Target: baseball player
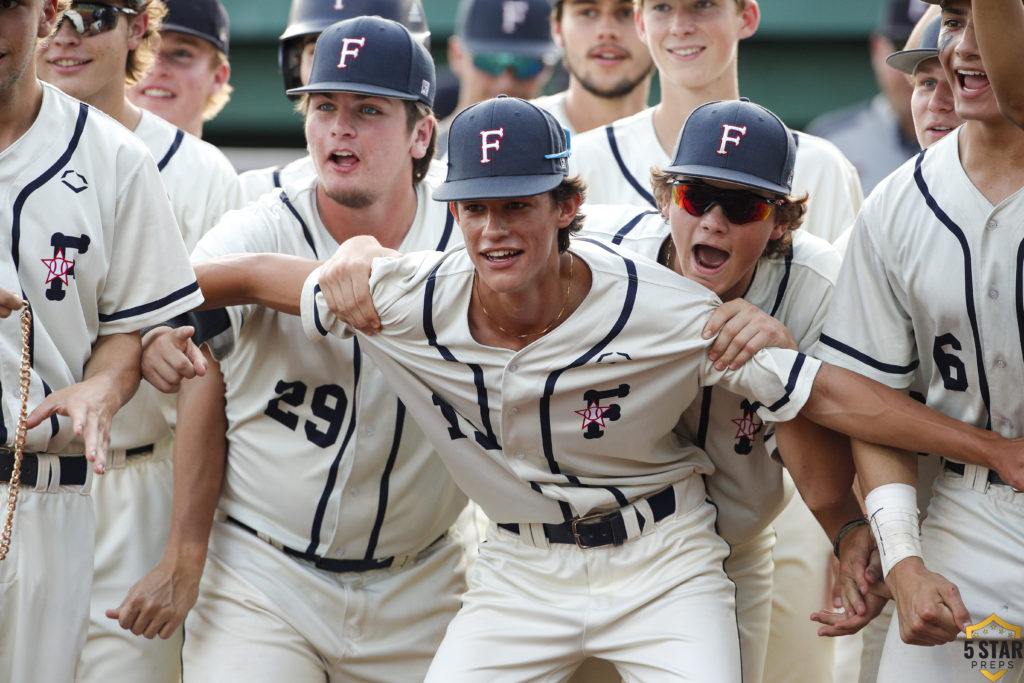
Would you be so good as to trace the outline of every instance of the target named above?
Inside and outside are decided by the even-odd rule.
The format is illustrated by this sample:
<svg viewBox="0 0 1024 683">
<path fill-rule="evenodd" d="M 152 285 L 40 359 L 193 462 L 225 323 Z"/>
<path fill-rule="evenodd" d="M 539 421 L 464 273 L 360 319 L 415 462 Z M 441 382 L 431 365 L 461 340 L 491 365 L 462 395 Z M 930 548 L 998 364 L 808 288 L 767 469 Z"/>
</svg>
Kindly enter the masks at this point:
<svg viewBox="0 0 1024 683">
<path fill-rule="evenodd" d="M 588 180 L 589 202 L 657 207 L 648 181 L 651 167 L 663 168 L 669 163 L 672 147 L 688 115 L 701 103 L 738 98 L 737 51 L 739 41 L 755 33 L 761 16 L 756 0 L 738 0 L 699 4 L 680 0 L 658 1 L 637 0 L 636 23 L 657 67 L 662 102 L 637 114 L 576 137 L 572 169 Z M 797 158 L 793 184 L 795 197 L 807 192 L 811 198 L 802 230 L 831 241 L 853 222 L 862 198 L 857 172 L 832 143 L 797 131 Z M 678 38 L 671 28 L 677 24 L 682 27 Z"/>
<path fill-rule="evenodd" d="M 88 460 L 102 473 L 107 461 L 111 416 L 138 386 L 139 328 L 193 307 L 201 298 L 157 170 L 145 147 L 121 126 L 86 105 L 37 80 L 34 58 L 38 40 L 51 35 L 64 8 L 55 0 L 32 0 L 0 5 L 0 182 L 5 244 L 0 286 L 3 312 L 20 308 L 24 299 L 33 316 L 25 338 L 15 316 L 0 323 L 2 345 L 0 494 L 5 502 L 11 494 L 19 412 L 19 357 L 27 350 L 29 419 L 10 546 L 0 564 L 0 666 L 5 681 L 32 682 L 72 681 L 86 635 L 94 533 Z"/>
<path fill-rule="evenodd" d="M 214 119 L 228 102 L 233 89 L 228 80 L 230 76 L 229 49 L 229 18 L 226 10 L 219 0 L 171 0 L 160 33 L 160 44 L 153 63 L 139 82 L 128 89 L 128 99 L 137 106 L 152 112 L 195 137 L 201 138 L 204 122 Z"/>
<path fill-rule="evenodd" d="M 152 387 L 144 383 L 130 403 L 117 415 L 112 433 L 111 475 L 95 483 L 92 497 L 97 519 L 96 559 L 92 597 L 90 632 L 79 675 L 80 681 L 177 681 L 180 664 L 180 636 L 165 642 L 149 642 L 131 636 L 105 617 L 105 612 L 119 603 L 130 586 L 159 562 L 168 532 L 172 490 L 172 410 Z M 133 1 L 117 4 L 73 3 L 60 27 L 37 55 L 39 77 L 116 119 L 141 139 L 156 161 L 186 246 L 190 249 L 225 211 L 243 204 L 234 168 L 219 150 L 129 102 L 125 89 L 145 72 L 157 47 L 159 22 L 166 10 L 161 0 Z"/>
<path fill-rule="evenodd" d="M 807 200 L 789 197 L 791 167 L 796 150 L 791 133 L 773 113 L 744 99 L 703 104 L 688 117 L 668 168 L 654 175 L 652 183 L 661 213 L 590 205 L 584 234 L 597 236 L 636 251 L 706 286 L 729 303 L 719 313 L 723 315 L 741 303 L 771 313 L 777 321 L 775 344 L 808 350 L 817 340 L 841 260 L 830 244 L 798 229 Z M 676 432 L 706 451 L 716 469 L 705 481 L 718 510 L 718 530 L 732 549 L 724 569 L 736 586 L 744 682 L 761 681 L 766 656 L 771 615 L 774 532 L 772 523 L 793 493 L 785 487 L 782 468 L 768 456 L 774 448 L 774 435 L 754 416 L 751 400 L 720 388 L 706 387 L 699 398 L 684 412 Z M 844 523 L 861 512 L 850 491 L 852 460 L 846 465 L 849 478 L 834 477 L 840 493 L 847 494 L 838 510 L 820 510 L 834 493 L 817 482 L 800 486 L 810 507 L 830 516 L 823 525 L 832 539 Z M 771 209 L 770 229 L 751 226 L 735 207 L 765 207 L 762 196 L 782 203 Z M 725 333 L 711 349 L 719 365 L 743 362 L 725 343 Z M 718 154 L 723 136 L 736 127 L 747 129 L 739 143 L 726 145 L 727 154 Z M 780 453 L 798 477 L 805 474 L 796 457 L 802 453 Z M 749 334 L 736 335 L 736 344 L 742 346 Z M 733 325 L 752 312 L 742 309 Z M 839 471 L 841 463 L 829 461 L 833 472 Z M 730 328 L 715 319 L 713 329 Z M 715 192 L 725 187 L 738 192 Z M 750 344 L 764 344 L 754 336 Z"/>
<path fill-rule="evenodd" d="M 307 84 L 312 65 L 316 40 L 322 31 L 336 22 L 365 15 L 375 15 L 401 23 L 429 50 L 430 33 L 422 0 L 347 0 L 343 3 L 332 0 L 292 0 L 287 27 L 280 37 L 278 56 L 286 92 Z M 239 176 L 246 201 L 254 201 L 264 194 L 298 180 L 312 179 L 316 174 L 312 159 L 307 155 L 285 165 L 247 171 Z"/>
<path fill-rule="evenodd" d="M 709 463 L 698 449 L 681 446 L 671 433 L 683 408 L 694 400 L 701 384 L 716 383 L 759 399 L 758 408 L 765 417 L 795 415 L 797 410 L 843 431 L 908 445 L 918 438 L 941 450 L 989 448 L 986 432 L 945 418 L 903 396 L 789 350 L 764 349 L 738 370 L 716 371 L 701 333 L 719 300 L 712 292 L 628 251 L 587 240 L 569 241 L 579 221 L 582 181 L 565 178 L 565 134 L 550 115 L 520 100 L 500 97 L 467 109 L 453 122 L 448 177 L 434 198 L 450 201 L 467 245 L 464 250 L 415 254 L 375 263 L 370 286 L 381 323 L 379 335 L 358 337 L 435 445 L 459 484 L 493 521 L 471 577 L 471 586 L 431 666 L 426 680 L 562 680 L 588 654 L 613 661 L 628 680 L 664 675 L 697 680 L 740 680 L 732 586 L 721 570 L 727 547 L 713 529 L 714 515 L 697 474 L 709 472 Z M 197 264 L 197 274 L 215 306 L 239 296 L 291 310 L 298 304 L 292 288 L 312 264 L 267 254 Z M 352 331 L 326 307 L 326 298 L 347 287 L 345 272 L 325 276 L 317 269 L 305 280 L 301 300 L 304 329 L 313 338 Z M 996 441 L 1000 460 L 1014 457 L 1020 442 Z M 513 144 L 517 140 L 543 141 L 542 147 Z"/>
<path fill-rule="evenodd" d="M 192 392 L 182 404 L 176 439 L 199 442 L 216 429 L 217 412 L 204 406 L 226 400 L 227 460 L 221 447 L 176 452 L 177 487 L 174 532 L 161 565 L 134 588 L 116 613 L 122 625 L 150 637 L 173 633 L 200 591 L 186 624 L 182 678 L 223 681 L 350 680 L 390 682 L 421 680 L 464 591 L 463 550 L 453 526 L 466 501 L 402 404 L 355 340 L 336 339 L 304 349 L 295 347 L 302 336 L 301 319 L 255 305 L 227 309 L 228 334 L 217 337 L 219 367 L 226 383 L 205 398 Z M 288 91 L 303 98 L 307 138 L 317 176 L 228 215 L 200 243 L 192 256 L 197 260 L 235 253 L 268 251 L 324 259 L 350 236 L 367 233 L 406 250 L 442 249 L 455 239 L 444 205 L 430 201 L 431 182 L 423 180 L 436 136 L 431 108 L 435 89 L 434 67 L 428 52 L 401 24 L 376 17 L 360 17 L 330 26 L 319 38 L 308 85 Z M 211 524 L 218 495 L 225 519 Z M 160 609 L 177 600 L 185 601 L 171 615 Z"/>
<path fill-rule="evenodd" d="M 567 89 L 554 94 L 535 98 L 533 103 L 549 111 L 570 134 L 587 131 L 641 111 L 647 106 L 653 64 L 646 46 L 640 39 L 634 27 L 633 0 L 555 0 L 551 17 L 551 34 L 555 44 L 563 50 L 563 65 L 570 76 Z"/>
<path fill-rule="evenodd" d="M 1024 171 L 1020 164 L 1024 133 L 1001 115 L 975 36 L 970 1 L 954 0 L 943 5 L 938 57 L 951 84 L 957 113 L 966 123 L 890 176 L 867 201 L 856 224 L 816 354 L 898 388 L 923 385 L 928 405 L 1003 435 L 1019 434 L 1020 343 L 1011 321 L 1017 317 L 1013 293 L 1019 280 L 1016 264 Z M 891 623 L 879 670 L 878 681 L 964 681 L 985 676 L 1019 680 L 1021 672 L 1019 625 L 1024 623 L 1024 593 L 1020 579 L 1022 497 L 1014 474 L 968 453 L 954 454 L 934 482 L 926 519 L 919 528 L 914 455 L 853 443 L 871 525 L 879 544 L 886 581 L 895 597 L 898 618 Z M 1001 635 L 1019 640 L 976 642 Z M 859 326 L 870 319 L 870 333 Z"/>
</svg>

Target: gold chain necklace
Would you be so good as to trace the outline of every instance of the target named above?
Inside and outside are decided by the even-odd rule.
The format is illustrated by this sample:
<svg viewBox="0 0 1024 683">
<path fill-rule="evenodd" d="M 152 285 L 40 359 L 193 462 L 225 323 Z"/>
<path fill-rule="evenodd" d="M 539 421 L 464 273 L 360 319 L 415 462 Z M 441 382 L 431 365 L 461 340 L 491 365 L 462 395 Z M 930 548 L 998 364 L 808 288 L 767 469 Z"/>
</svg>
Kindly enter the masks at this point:
<svg viewBox="0 0 1024 683">
<path fill-rule="evenodd" d="M 508 336 L 524 340 L 529 337 L 534 336 L 541 336 L 547 333 L 558 323 L 565 311 L 571 295 L 574 265 L 573 253 L 569 252 L 570 261 L 569 274 L 569 281 L 566 292 L 561 308 L 555 317 L 551 320 L 547 326 L 540 331 L 522 334 L 511 333 L 500 325 L 488 312 L 478 291 L 477 296 L 482 312 L 490 321 L 494 323 L 498 330 Z"/>
<path fill-rule="evenodd" d="M 7 516 L 0 538 L 0 561 L 5 560 L 10 547 L 13 525 L 13 520 L 19 494 L 21 467 L 26 436 L 27 405 L 31 378 L 31 364 L 29 342 L 31 331 L 31 312 L 26 301 L 21 314 L 21 330 L 22 340 L 19 383 L 20 387 L 20 412 L 16 429 L 13 468 L 8 487 Z"/>
</svg>

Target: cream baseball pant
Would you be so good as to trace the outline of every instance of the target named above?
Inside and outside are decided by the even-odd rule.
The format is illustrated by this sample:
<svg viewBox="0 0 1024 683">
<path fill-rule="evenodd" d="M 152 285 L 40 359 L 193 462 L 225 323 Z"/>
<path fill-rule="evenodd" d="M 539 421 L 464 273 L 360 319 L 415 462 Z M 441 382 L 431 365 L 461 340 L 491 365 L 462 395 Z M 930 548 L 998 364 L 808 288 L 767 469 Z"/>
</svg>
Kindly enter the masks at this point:
<svg viewBox="0 0 1024 683">
<path fill-rule="evenodd" d="M 263 683 L 322 681 L 376 681 L 387 683 L 422 680 L 447 625 L 459 607 L 464 581 L 465 551 L 459 539 L 447 537 L 400 566 L 361 572 L 334 573 L 315 568 L 311 563 L 290 556 L 228 521 L 217 521 L 214 526 L 198 600 L 185 622 L 182 683 Z"/>
<path fill-rule="evenodd" d="M 1024 493 L 1015 492 L 1009 486 L 988 484 L 986 469 L 967 465 L 966 476 L 944 471 L 935 481 L 932 498 L 922 528 L 923 559 L 927 568 L 940 574 L 956 585 L 970 614 L 971 624 L 979 626 L 978 638 L 1017 636 L 1015 641 L 1006 640 L 979 642 L 960 638 L 945 645 L 930 647 L 907 645 L 900 639 L 897 615 L 890 624 L 879 667 L 878 683 L 903 683 L 907 681 L 927 681 L 931 683 L 964 683 L 994 681 L 1013 683 L 1024 681 L 1024 660 L 1016 656 L 1024 644 L 1020 639 L 1024 625 Z"/>
<path fill-rule="evenodd" d="M 470 576 L 470 588 L 431 665 L 426 680 L 432 683 L 491 683 L 566 681 L 585 658 L 595 657 L 612 662 L 625 681 L 700 681 L 710 683 L 738 683 L 741 679 L 733 586 L 722 569 L 728 546 L 714 531 L 715 509 L 706 501 L 702 479 L 694 476 L 676 484 L 676 512 L 656 524 L 645 524 L 644 533 L 619 545 L 582 549 L 574 545 L 550 543 L 536 531 L 541 525 L 520 525 L 519 535 L 492 524 Z"/>
<path fill-rule="evenodd" d="M 86 635 L 88 620 L 88 599 L 92 570 L 94 519 L 88 492 L 93 477 L 90 473 L 84 486 L 56 486 L 36 488 L 22 484 L 14 519 L 12 543 L 6 559 L 0 562 L 0 679 L 14 683 L 63 683 L 72 681 Z M 40 483 L 49 480 L 46 469 L 55 465 L 56 456 L 40 456 Z M 7 483 L 0 485 L 0 499 L 5 503 L 0 510 L 0 525 L 6 522 Z"/>
<path fill-rule="evenodd" d="M 96 536 L 88 634 L 76 678 L 77 683 L 177 683 L 180 677 L 181 629 L 168 639 L 148 639 L 121 628 L 117 621 L 105 617 L 105 610 L 119 606 L 133 585 L 160 563 L 168 537 L 173 493 L 172 437 L 160 441 L 149 453 L 127 456 L 124 451 L 111 451 L 107 472 L 94 480 L 92 498 L 96 521 Z"/>
</svg>

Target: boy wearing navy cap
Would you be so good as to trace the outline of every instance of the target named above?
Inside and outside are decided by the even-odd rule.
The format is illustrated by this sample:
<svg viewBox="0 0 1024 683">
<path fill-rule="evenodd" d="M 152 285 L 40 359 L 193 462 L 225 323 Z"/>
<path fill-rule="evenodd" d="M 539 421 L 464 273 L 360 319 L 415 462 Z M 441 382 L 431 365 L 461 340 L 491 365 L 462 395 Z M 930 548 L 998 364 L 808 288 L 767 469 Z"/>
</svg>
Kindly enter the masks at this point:
<svg viewBox="0 0 1024 683">
<path fill-rule="evenodd" d="M 168 12 L 160 30 L 160 43 L 154 62 L 140 81 L 128 89 L 128 98 L 135 104 L 154 113 L 196 137 L 202 137 L 203 123 L 216 117 L 230 99 L 232 87 L 228 82 L 230 76 L 229 51 L 229 21 L 227 11 L 219 0 L 167 0 Z"/>
</svg>

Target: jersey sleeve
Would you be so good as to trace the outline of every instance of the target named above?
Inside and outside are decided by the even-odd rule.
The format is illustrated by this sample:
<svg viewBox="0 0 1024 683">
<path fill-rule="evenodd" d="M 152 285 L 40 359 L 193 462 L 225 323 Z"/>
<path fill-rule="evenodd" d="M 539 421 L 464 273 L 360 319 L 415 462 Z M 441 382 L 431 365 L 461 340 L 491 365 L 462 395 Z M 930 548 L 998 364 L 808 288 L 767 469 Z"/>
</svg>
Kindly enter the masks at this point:
<svg viewBox="0 0 1024 683">
<path fill-rule="evenodd" d="M 708 383 L 714 383 L 737 395 L 754 398 L 753 407 L 764 422 L 777 422 L 791 420 L 802 409 L 811 393 L 814 379 L 821 365 L 819 360 L 801 353 L 787 349 L 775 348 L 764 348 L 738 370 L 715 371 L 712 362 L 705 357 L 705 371 Z"/>
<path fill-rule="evenodd" d="M 117 161 L 120 177 L 126 177 L 116 202 L 116 233 L 111 245 L 110 271 L 99 301 L 99 335 L 131 332 L 168 319 L 197 307 L 203 299 L 155 162 L 145 153 L 139 163 L 126 168 L 122 157 Z"/>
<path fill-rule="evenodd" d="M 913 381 L 918 362 L 913 326 L 906 304 L 906 293 L 898 279 L 885 265 L 886 260 L 878 248 L 877 238 L 871 227 L 872 207 L 866 206 L 855 225 L 820 339 L 813 354 L 824 361 L 850 369 L 896 389 L 907 389 Z"/>
</svg>

